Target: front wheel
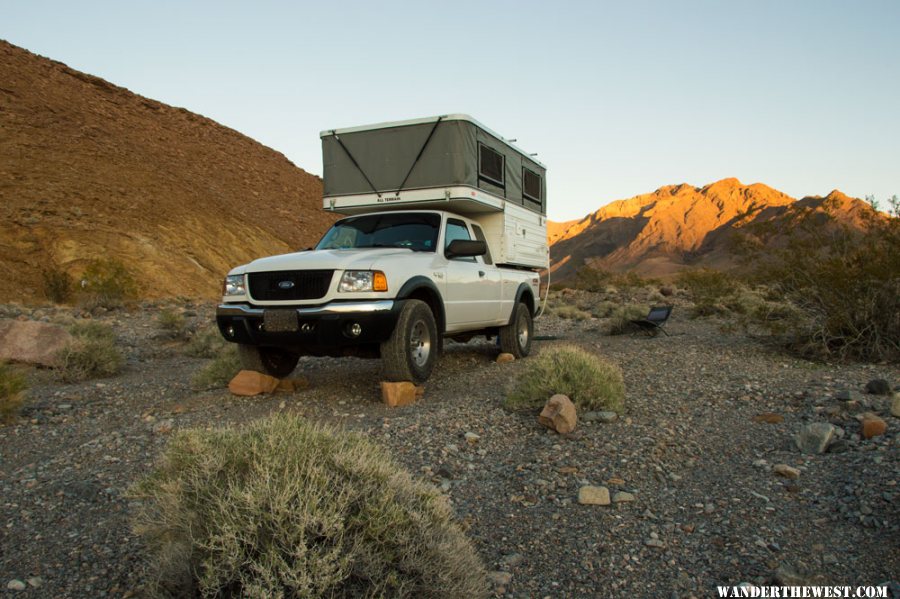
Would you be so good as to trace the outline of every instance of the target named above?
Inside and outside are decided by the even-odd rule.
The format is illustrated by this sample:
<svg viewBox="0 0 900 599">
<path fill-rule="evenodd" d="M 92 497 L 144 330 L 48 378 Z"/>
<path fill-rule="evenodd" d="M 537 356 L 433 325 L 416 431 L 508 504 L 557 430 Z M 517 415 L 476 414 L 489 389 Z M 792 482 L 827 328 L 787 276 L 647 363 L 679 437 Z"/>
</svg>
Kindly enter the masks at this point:
<svg viewBox="0 0 900 599">
<path fill-rule="evenodd" d="M 385 378 L 389 381 L 409 381 L 420 383 L 428 379 L 435 365 L 441 344 L 434 317 L 428 305 L 421 300 L 406 300 L 403 304 L 394 329 L 389 339 L 381 344 L 381 354 Z"/>
<path fill-rule="evenodd" d="M 531 312 L 525 303 L 517 303 L 510 323 L 500 329 L 499 336 L 501 351 L 512 354 L 517 359 L 527 356 L 530 352 L 533 334 L 533 321 Z"/>
<path fill-rule="evenodd" d="M 244 369 L 263 373 L 278 378 L 284 378 L 291 374 L 296 367 L 300 357 L 292 352 L 282 349 L 239 344 L 238 348 L 241 364 Z"/>
</svg>

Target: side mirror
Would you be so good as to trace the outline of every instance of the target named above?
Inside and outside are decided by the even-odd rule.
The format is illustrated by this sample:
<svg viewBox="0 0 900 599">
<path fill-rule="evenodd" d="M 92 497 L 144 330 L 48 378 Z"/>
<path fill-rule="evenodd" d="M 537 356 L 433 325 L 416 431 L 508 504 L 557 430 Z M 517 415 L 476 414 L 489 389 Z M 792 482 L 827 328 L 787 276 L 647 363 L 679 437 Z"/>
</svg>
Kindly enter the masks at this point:
<svg viewBox="0 0 900 599">
<path fill-rule="evenodd" d="M 464 257 L 484 256 L 487 252 L 487 247 L 485 241 L 456 239 L 452 241 L 445 249 L 445 256 L 449 259 Z"/>
</svg>

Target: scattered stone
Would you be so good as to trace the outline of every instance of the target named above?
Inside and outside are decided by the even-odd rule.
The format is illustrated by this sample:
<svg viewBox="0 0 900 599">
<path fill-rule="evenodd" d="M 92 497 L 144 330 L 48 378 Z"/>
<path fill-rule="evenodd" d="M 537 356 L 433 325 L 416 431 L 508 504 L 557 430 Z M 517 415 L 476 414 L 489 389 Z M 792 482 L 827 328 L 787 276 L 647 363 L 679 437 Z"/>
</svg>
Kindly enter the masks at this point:
<svg viewBox="0 0 900 599">
<path fill-rule="evenodd" d="M 403 382 L 381 382 L 382 397 L 385 404 L 391 407 L 399 407 L 409 405 L 414 403 L 418 397 L 416 386 L 411 382 L 405 381 Z"/>
<path fill-rule="evenodd" d="M 835 426 L 829 423 L 820 422 L 816 422 L 802 426 L 795 439 L 796 444 L 802 453 L 811 454 L 820 454 L 825 452 L 834 435 Z"/>
<path fill-rule="evenodd" d="M 34 588 L 40 588 L 43 583 L 42 577 L 31 577 L 27 579 L 28 585 Z"/>
<path fill-rule="evenodd" d="M 841 390 L 835 397 L 839 400 L 847 402 L 854 401 L 859 401 L 863 399 L 863 395 L 859 391 L 853 390 Z"/>
<path fill-rule="evenodd" d="M 504 587 L 508 585 L 511 581 L 513 577 L 512 573 L 507 572 L 503 571 L 492 571 L 487 574 L 488 580 L 495 586 L 500 587 Z"/>
<path fill-rule="evenodd" d="M 285 379 L 280 379 L 276 391 L 281 392 L 286 392 L 290 393 L 308 388 L 309 386 L 309 381 L 306 377 L 300 376 L 295 378 Z"/>
<path fill-rule="evenodd" d="M 279 380 L 268 375 L 254 371 L 246 370 L 242 370 L 230 381 L 228 387 L 230 392 L 235 395 L 242 396 L 253 396 L 273 392 L 279 387 Z"/>
<path fill-rule="evenodd" d="M 661 539 L 652 537 L 644 541 L 644 545 L 650 547 L 654 548 L 661 549 L 665 548 L 665 543 Z"/>
<path fill-rule="evenodd" d="M 635 497 L 633 494 L 623 491 L 619 491 L 614 493 L 612 497 L 612 503 L 622 503 L 631 502 L 635 501 Z"/>
<path fill-rule="evenodd" d="M 560 394 L 556 394 L 549 399 L 538 417 L 538 421 L 545 426 L 554 430 L 559 433 L 564 434 L 574 431 L 577 424 L 577 415 L 575 406 L 567 396 Z"/>
<path fill-rule="evenodd" d="M 472 432 L 466 432 L 464 435 L 465 440 L 470 444 L 476 444 L 480 439 L 480 435 Z"/>
<path fill-rule="evenodd" d="M 775 424 L 782 423 L 784 419 L 781 415 L 776 413 L 770 412 L 764 412 L 754 416 L 753 421 L 759 423 Z"/>
<path fill-rule="evenodd" d="M 752 465 L 757 468 L 767 468 L 768 466 L 768 461 L 760 458 L 760 459 L 753 460 Z"/>
<path fill-rule="evenodd" d="M 805 586 L 807 583 L 807 579 L 791 566 L 787 564 L 783 564 L 777 568 L 774 574 L 775 582 L 783 586 Z"/>
<path fill-rule="evenodd" d="M 11 579 L 7 585 L 7 589 L 14 591 L 22 591 L 26 590 L 27 586 L 23 581 L 16 579 Z"/>
<path fill-rule="evenodd" d="M 891 415 L 895 417 L 900 418 L 900 393 L 894 393 L 892 399 L 890 411 Z"/>
<path fill-rule="evenodd" d="M 623 479 L 619 477 L 611 477 L 611 478 L 607 480 L 607 484 L 614 485 L 621 485 L 625 483 L 624 479 Z"/>
<path fill-rule="evenodd" d="M 71 335 L 63 328 L 59 326 L 30 320 L 5 320 L 0 320 L 0 362 L 17 362 L 49 367 L 58 366 L 58 354 L 72 339 Z"/>
<path fill-rule="evenodd" d="M 890 395 L 892 391 L 889 382 L 884 379 L 873 379 L 868 382 L 865 387 L 866 393 L 876 395 Z"/>
<path fill-rule="evenodd" d="M 616 412 L 608 411 L 591 411 L 586 413 L 582 417 L 582 419 L 587 422 L 593 422 L 610 423 L 614 421 L 618 418 L 618 414 Z"/>
<path fill-rule="evenodd" d="M 786 464 L 777 464 L 773 466 L 773 472 L 783 477 L 791 479 L 795 479 L 799 477 L 801 473 L 799 469 L 790 466 Z"/>
<path fill-rule="evenodd" d="M 878 436 L 883 435 L 887 429 L 887 425 L 885 421 L 879 417 L 868 413 L 862 420 L 862 434 L 863 438 L 868 439 Z"/>
<path fill-rule="evenodd" d="M 499 354 L 496 359 L 496 363 L 501 364 L 512 362 L 516 359 L 514 355 L 510 353 L 504 353 Z"/>
<path fill-rule="evenodd" d="M 512 568 L 516 567 L 524 562 L 524 556 L 518 553 L 513 553 L 504 556 L 501 560 L 503 566 Z"/>
<path fill-rule="evenodd" d="M 578 494 L 578 502 L 583 505 L 599 505 L 604 506 L 610 504 L 610 495 L 608 487 L 587 485 L 580 488 Z"/>
</svg>

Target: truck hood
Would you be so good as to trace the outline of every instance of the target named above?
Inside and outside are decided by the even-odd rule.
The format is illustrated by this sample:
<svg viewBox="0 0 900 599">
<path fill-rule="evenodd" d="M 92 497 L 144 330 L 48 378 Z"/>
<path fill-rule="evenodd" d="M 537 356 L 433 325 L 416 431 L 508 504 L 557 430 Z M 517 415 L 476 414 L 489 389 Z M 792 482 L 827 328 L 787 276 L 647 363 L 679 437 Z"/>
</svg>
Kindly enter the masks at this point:
<svg viewBox="0 0 900 599">
<path fill-rule="evenodd" d="M 256 260 L 248 264 L 233 269 L 229 274 L 245 274 L 255 272 L 284 271 L 291 270 L 370 270 L 377 260 L 392 256 L 413 254 L 412 250 L 400 248 L 364 248 L 362 249 L 344 249 L 305 251 L 262 258 Z"/>
</svg>

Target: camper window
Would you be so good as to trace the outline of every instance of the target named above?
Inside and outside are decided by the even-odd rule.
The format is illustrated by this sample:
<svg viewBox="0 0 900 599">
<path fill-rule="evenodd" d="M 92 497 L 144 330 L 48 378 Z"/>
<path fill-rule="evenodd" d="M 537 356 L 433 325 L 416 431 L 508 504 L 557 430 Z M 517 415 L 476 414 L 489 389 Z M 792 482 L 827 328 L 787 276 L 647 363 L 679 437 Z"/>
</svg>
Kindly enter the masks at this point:
<svg viewBox="0 0 900 599">
<path fill-rule="evenodd" d="M 505 187 L 504 178 L 504 156 L 483 144 L 479 144 L 479 177 L 501 187 Z"/>
</svg>

